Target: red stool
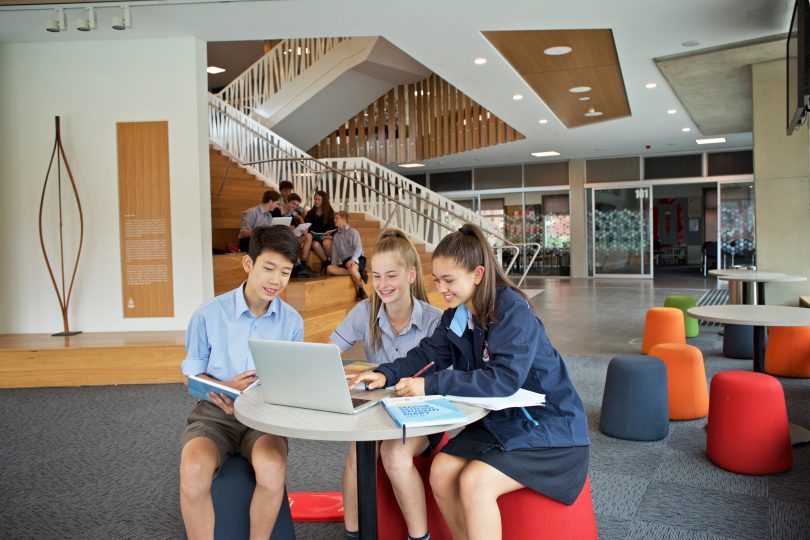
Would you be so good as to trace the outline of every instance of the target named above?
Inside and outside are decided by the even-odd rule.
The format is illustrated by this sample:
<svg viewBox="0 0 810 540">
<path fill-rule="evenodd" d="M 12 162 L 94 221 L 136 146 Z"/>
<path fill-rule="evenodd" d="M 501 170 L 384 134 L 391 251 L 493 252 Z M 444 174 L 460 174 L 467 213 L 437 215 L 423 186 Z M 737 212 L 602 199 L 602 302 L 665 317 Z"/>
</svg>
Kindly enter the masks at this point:
<svg viewBox="0 0 810 540">
<path fill-rule="evenodd" d="M 408 537 L 407 527 L 389 480 L 386 474 L 381 460 L 377 460 L 377 504 L 378 526 L 378 540 L 401 540 Z M 425 491 L 428 525 L 432 540 L 452 540 L 452 536 L 436 503 L 429 481 L 430 468 L 434 457 L 450 438 L 446 432 L 441 441 L 430 457 L 414 456 L 414 464 L 418 471 L 425 487 Z"/>
<path fill-rule="evenodd" d="M 571 539 L 579 540 L 598 539 L 597 529 L 589 481 L 587 477 L 582 491 L 573 505 L 569 506 L 553 500 L 527 488 L 505 494 L 498 499 L 502 525 L 502 539 L 507 540 L 534 540 L 542 538 L 566 540 Z"/>
<path fill-rule="evenodd" d="M 293 492 L 288 494 L 288 500 L 293 522 L 322 522 L 343 521 L 344 512 L 343 507 L 342 493 L 338 492 Z"/>
<path fill-rule="evenodd" d="M 719 372 L 711 381 L 707 436 L 707 453 L 710 460 L 723 469 L 733 472 L 754 475 L 773 474 L 788 470 L 792 467 L 793 457 L 785 401 L 782 387 L 778 380 L 767 374 L 743 371 Z"/>
</svg>

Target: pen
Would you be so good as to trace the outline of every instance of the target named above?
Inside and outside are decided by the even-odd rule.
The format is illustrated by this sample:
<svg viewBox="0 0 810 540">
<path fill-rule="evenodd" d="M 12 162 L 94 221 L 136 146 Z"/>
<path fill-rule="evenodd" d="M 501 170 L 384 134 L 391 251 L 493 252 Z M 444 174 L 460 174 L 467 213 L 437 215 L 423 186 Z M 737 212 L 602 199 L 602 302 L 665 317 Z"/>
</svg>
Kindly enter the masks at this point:
<svg viewBox="0 0 810 540">
<path fill-rule="evenodd" d="M 418 377 L 425 373 L 427 370 L 435 365 L 435 361 L 431 361 L 426 365 L 415 373 L 412 377 Z"/>
</svg>

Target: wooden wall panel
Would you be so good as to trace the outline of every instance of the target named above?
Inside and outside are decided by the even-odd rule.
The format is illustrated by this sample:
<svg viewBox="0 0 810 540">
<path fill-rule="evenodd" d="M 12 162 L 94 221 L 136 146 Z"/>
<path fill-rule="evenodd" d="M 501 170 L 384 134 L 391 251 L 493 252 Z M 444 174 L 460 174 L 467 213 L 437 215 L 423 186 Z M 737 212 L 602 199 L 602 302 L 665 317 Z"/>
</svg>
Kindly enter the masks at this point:
<svg viewBox="0 0 810 540">
<path fill-rule="evenodd" d="M 433 158 L 523 139 L 522 135 L 435 74 L 419 82 L 394 88 L 344 124 L 311 149 L 309 153 L 318 158 L 349 157 L 365 157 L 381 163 L 396 163 Z"/>
<path fill-rule="evenodd" d="M 118 162 L 118 204 L 121 244 L 121 268 L 122 296 L 124 317 L 174 317 L 174 291 L 172 283 L 172 236 L 171 203 L 169 196 L 169 122 L 158 122 L 123 122 L 117 124 Z"/>
</svg>

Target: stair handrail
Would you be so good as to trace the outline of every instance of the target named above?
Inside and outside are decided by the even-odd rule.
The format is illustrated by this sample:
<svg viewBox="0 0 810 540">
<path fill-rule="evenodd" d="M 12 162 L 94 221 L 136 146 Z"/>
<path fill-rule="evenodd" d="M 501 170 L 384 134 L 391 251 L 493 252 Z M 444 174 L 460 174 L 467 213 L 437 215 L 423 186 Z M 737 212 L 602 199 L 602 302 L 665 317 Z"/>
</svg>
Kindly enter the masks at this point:
<svg viewBox="0 0 810 540">
<path fill-rule="evenodd" d="M 508 267 L 513 265 L 521 249 L 490 230 L 477 214 L 438 194 L 369 160 L 360 165 L 373 166 L 386 174 L 372 174 L 381 183 L 376 187 L 342 171 L 327 162 L 335 160 L 320 160 L 310 156 L 264 126 L 213 95 L 209 93 L 209 138 L 212 144 L 271 186 L 276 178 L 307 178 L 296 183 L 307 192 L 324 187 L 336 204 L 353 211 L 366 212 L 434 245 L 446 234 L 455 230 L 465 222 L 472 222 L 481 226 L 493 246 L 515 251 Z M 419 210 L 418 204 L 426 204 L 430 209 L 430 214 Z M 413 191 L 404 190 L 402 186 L 424 191 L 425 197 Z M 262 140 L 269 148 L 255 144 Z M 280 153 L 278 157 L 271 155 L 273 150 Z M 384 176 L 393 176 L 395 182 Z"/>
<path fill-rule="evenodd" d="M 340 42 L 350 40 L 352 37 L 332 37 L 330 38 L 296 38 L 286 39 L 277 44 L 217 94 L 220 99 L 249 115 L 258 107 L 265 102 L 336 46 Z"/>
</svg>

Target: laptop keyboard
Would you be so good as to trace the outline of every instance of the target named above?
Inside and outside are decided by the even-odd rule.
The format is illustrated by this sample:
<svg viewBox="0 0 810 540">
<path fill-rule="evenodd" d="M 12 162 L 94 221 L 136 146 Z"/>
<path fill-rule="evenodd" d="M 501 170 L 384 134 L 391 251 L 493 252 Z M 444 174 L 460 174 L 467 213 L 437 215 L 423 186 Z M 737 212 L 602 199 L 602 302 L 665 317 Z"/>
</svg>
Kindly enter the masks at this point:
<svg viewBox="0 0 810 540">
<path fill-rule="evenodd" d="M 352 404 L 353 408 L 357 408 L 367 403 L 372 400 L 353 398 L 352 398 Z"/>
</svg>

